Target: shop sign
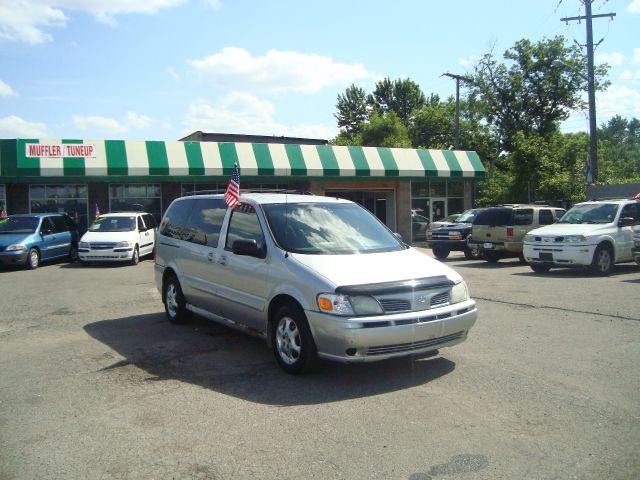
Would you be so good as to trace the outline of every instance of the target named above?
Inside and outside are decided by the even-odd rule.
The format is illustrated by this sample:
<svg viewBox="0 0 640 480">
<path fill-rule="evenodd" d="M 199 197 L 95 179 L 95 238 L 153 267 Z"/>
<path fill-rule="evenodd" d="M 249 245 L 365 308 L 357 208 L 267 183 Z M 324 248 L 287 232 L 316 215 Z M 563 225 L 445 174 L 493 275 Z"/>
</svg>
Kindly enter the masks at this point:
<svg viewBox="0 0 640 480">
<path fill-rule="evenodd" d="M 87 158 L 94 158 L 96 155 L 96 149 L 95 145 L 86 143 L 82 144 L 68 144 L 34 143 L 25 143 L 25 157 L 30 158 Z"/>
</svg>

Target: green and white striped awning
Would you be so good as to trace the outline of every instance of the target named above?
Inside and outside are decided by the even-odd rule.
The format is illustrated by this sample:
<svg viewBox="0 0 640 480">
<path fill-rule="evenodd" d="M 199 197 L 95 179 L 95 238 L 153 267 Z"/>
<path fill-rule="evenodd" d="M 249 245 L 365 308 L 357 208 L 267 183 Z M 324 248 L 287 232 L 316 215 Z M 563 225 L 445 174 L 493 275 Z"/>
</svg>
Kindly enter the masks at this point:
<svg viewBox="0 0 640 480">
<path fill-rule="evenodd" d="M 15 143 L 15 156 L 6 154 L 14 148 L 2 148 L 0 179 L 15 179 L 68 177 L 91 177 L 100 178 L 123 177 L 144 177 L 156 180 L 175 180 L 179 177 L 194 180 L 215 177 L 228 177 L 235 163 L 239 165 L 241 177 L 290 177 L 312 179 L 331 177 L 338 178 L 460 178 L 484 178 L 485 170 L 477 154 L 472 151 L 463 151 L 345 146 L 245 143 L 186 142 L 100 140 L 39 140 L 17 139 Z"/>
</svg>

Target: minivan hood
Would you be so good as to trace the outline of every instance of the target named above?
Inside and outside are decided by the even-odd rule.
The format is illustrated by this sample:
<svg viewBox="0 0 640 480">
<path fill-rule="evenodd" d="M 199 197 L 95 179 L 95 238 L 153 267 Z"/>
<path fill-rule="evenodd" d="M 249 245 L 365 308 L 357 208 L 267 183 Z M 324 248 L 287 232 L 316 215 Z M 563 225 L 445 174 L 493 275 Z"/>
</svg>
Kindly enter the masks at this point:
<svg viewBox="0 0 640 480">
<path fill-rule="evenodd" d="M 27 243 L 30 241 L 30 237 L 36 234 L 28 234 L 20 233 L 18 234 L 0 234 L 0 247 L 6 247 L 10 245 L 15 244 Z"/>
<path fill-rule="evenodd" d="M 337 286 L 356 285 L 407 280 L 444 275 L 456 283 L 462 280 L 461 276 L 451 268 L 438 261 L 422 251 L 414 248 L 410 248 L 401 251 L 381 253 L 340 255 L 316 255 L 290 254 L 294 259 L 321 275 Z"/>
<path fill-rule="evenodd" d="M 530 235 L 543 235 L 554 236 L 577 235 L 592 235 L 601 230 L 610 229 L 612 225 L 611 223 L 607 224 L 588 224 L 584 223 L 580 224 L 571 224 L 567 223 L 563 224 L 557 223 L 535 229 L 529 232 Z"/>
<path fill-rule="evenodd" d="M 92 232 L 88 231 L 81 237 L 81 242 L 115 242 L 126 241 L 130 239 L 135 232 Z"/>
</svg>

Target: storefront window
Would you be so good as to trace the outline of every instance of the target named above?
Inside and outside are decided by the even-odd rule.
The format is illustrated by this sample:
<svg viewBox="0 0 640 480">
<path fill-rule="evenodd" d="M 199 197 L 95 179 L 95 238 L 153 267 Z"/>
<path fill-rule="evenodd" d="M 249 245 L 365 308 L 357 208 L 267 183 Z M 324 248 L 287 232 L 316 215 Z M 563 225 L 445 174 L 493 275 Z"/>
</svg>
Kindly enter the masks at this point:
<svg viewBox="0 0 640 480">
<path fill-rule="evenodd" d="M 411 201 L 411 217 L 412 221 L 411 240 L 413 244 L 419 245 L 426 243 L 426 232 L 429 224 L 451 214 L 464 212 L 464 182 L 460 181 L 434 181 L 428 182 L 412 182 L 411 187 L 412 196 Z"/>
<path fill-rule="evenodd" d="M 446 182 L 442 181 L 435 181 L 430 182 L 430 191 L 431 197 L 445 197 L 446 195 L 446 186 L 447 186 Z"/>
<path fill-rule="evenodd" d="M 464 197 L 464 183 L 460 182 L 449 182 L 447 186 L 447 193 L 448 197 Z"/>
<path fill-rule="evenodd" d="M 30 213 L 47 213 L 52 212 L 65 213 L 72 217 L 76 222 L 80 230 L 83 231 L 87 229 L 88 190 L 87 185 L 77 184 L 79 185 L 30 185 L 29 189 L 30 203 Z"/>
<path fill-rule="evenodd" d="M 161 219 L 161 192 L 159 184 L 110 184 L 110 212 L 143 211 L 154 215 L 155 219 L 159 223 Z"/>
<path fill-rule="evenodd" d="M 192 195 L 196 194 L 217 193 L 223 193 L 226 188 L 226 184 L 213 184 L 185 183 L 181 183 L 181 196 Z"/>
<path fill-rule="evenodd" d="M 457 213 L 462 213 L 464 210 L 464 198 L 448 198 L 447 201 L 448 215 L 451 215 Z"/>
</svg>

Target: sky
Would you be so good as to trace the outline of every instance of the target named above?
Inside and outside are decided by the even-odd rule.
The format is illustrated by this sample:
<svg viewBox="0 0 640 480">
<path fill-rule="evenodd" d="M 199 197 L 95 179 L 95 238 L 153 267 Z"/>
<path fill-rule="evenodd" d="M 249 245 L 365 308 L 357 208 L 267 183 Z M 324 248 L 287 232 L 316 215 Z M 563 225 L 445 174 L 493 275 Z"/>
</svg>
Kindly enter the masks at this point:
<svg viewBox="0 0 640 480">
<path fill-rule="evenodd" d="M 337 96 L 353 83 L 371 93 L 380 78 L 411 79 L 428 95 L 434 92 L 444 99 L 455 94 L 455 81 L 442 73 L 469 74 L 480 57 L 492 51 L 497 58 L 523 37 L 535 41 L 563 34 L 571 44 L 586 44 L 585 22 L 561 22 L 561 18 L 585 15 L 582 0 L 393 0 L 107 0 L 1 0 L 0 5 L 0 138 L 176 140 L 196 131 L 302 137 L 331 139 L 339 132 L 334 115 Z M 608 17 L 593 19 L 596 63 L 609 63 L 609 89 L 597 95 L 597 124 L 601 125 L 614 115 L 640 118 L 640 0 L 593 0 L 593 14 L 615 13 L 613 20 Z M 578 112 L 563 124 L 563 131 L 588 130 L 588 116 Z"/>
</svg>

